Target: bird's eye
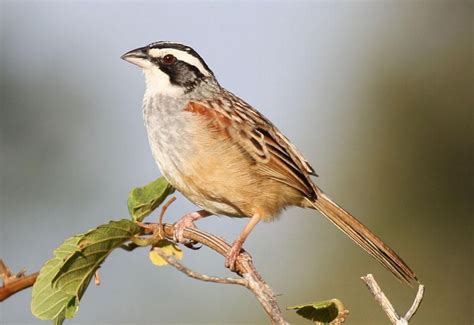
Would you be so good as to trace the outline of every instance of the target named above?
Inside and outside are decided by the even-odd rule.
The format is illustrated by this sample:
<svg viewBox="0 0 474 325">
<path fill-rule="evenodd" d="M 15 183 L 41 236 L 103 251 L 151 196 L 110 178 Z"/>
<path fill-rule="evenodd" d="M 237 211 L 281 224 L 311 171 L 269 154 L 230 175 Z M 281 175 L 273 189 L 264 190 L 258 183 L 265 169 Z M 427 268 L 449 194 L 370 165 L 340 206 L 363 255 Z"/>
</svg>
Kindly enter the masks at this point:
<svg viewBox="0 0 474 325">
<path fill-rule="evenodd" d="M 162 59 L 162 62 L 166 65 L 170 65 L 176 62 L 176 57 L 170 54 L 165 55 Z"/>
</svg>

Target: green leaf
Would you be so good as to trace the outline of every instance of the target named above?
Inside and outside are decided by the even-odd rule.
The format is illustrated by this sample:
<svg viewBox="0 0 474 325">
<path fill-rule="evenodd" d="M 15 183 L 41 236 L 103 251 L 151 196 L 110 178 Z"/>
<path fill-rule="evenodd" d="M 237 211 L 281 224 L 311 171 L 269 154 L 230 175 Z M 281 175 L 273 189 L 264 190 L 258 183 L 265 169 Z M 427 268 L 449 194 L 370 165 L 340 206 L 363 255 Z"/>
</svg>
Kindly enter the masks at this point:
<svg viewBox="0 0 474 325">
<path fill-rule="evenodd" d="M 337 299 L 332 299 L 330 300 L 312 303 L 296 306 L 288 307 L 287 310 L 296 310 L 296 313 L 301 316 L 318 324 L 339 324 L 343 323 L 348 312 L 344 307 L 341 301 Z"/>
<path fill-rule="evenodd" d="M 130 220 L 123 219 L 118 221 L 112 221 L 107 224 L 99 226 L 83 235 L 79 241 L 77 250 L 64 261 L 59 270 L 52 280 L 54 286 L 63 292 L 70 295 L 81 297 L 95 273 L 107 256 L 116 248 L 120 246 L 134 236 L 140 233 L 141 229 L 137 224 Z"/>
<path fill-rule="evenodd" d="M 72 318 L 78 310 L 80 300 L 95 272 L 112 250 L 120 246 L 142 230 L 134 221 L 125 220 L 113 221 L 91 230 L 85 234 L 77 235 L 68 239 L 54 251 L 53 258 L 47 261 L 41 269 L 37 281 L 33 287 L 31 307 L 32 313 L 37 317 L 44 320 L 53 320 L 54 324 L 62 324 L 66 318 Z"/>
<path fill-rule="evenodd" d="M 62 324 L 65 319 L 74 317 L 79 307 L 80 300 L 96 271 L 113 249 L 119 247 L 134 236 L 141 232 L 141 228 L 131 220 L 120 220 L 111 222 L 91 230 L 85 234 L 72 237 L 68 239 L 58 248 L 54 251 L 53 258 L 46 262 L 40 271 L 40 275 L 33 288 L 31 308 L 33 314 L 40 319 L 53 320 L 55 324 Z M 142 187 L 132 190 L 129 196 L 128 206 L 134 220 L 140 221 L 160 205 L 168 195 L 172 194 L 174 190 L 163 177 Z"/>
<path fill-rule="evenodd" d="M 78 300 L 75 295 L 68 294 L 52 286 L 52 280 L 59 271 L 65 259 L 66 259 L 75 253 L 77 249 L 77 245 L 81 239 L 83 235 L 78 235 L 65 240 L 66 241 L 53 252 L 54 257 L 47 261 L 41 269 L 38 278 L 33 287 L 32 293 L 31 310 L 33 314 L 40 319 L 47 320 L 55 320 L 55 324 L 62 324 L 65 318 L 73 317 L 78 308 Z"/>
<path fill-rule="evenodd" d="M 156 180 L 142 187 L 135 188 L 129 193 L 128 200 L 128 209 L 134 221 L 141 221 L 160 205 L 167 197 L 176 190 L 168 183 L 164 177 L 161 177 Z"/>
</svg>

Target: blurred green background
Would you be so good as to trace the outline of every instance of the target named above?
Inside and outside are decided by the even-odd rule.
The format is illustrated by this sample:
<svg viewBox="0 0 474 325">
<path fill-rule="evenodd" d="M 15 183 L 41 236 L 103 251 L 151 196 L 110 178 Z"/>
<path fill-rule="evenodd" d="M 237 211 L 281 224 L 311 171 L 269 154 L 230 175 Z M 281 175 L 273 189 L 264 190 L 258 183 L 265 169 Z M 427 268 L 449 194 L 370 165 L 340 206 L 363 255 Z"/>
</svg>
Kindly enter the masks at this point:
<svg viewBox="0 0 474 325">
<path fill-rule="evenodd" d="M 426 287 L 425 299 L 412 324 L 472 324 L 473 204 L 473 2 L 440 1 L 400 2 L 201 2 L 88 2 L 2 1 L 0 5 L 1 135 L 0 255 L 15 271 L 24 267 L 35 272 L 50 256 L 52 251 L 67 237 L 113 219 L 127 216 L 126 199 L 129 189 L 159 177 L 148 146 L 140 107 L 145 84 L 139 69 L 118 59 L 124 52 L 157 40 L 173 40 L 192 45 L 205 59 L 223 85 L 262 111 L 298 146 L 321 176 L 315 180 L 333 199 L 351 211 L 395 249 L 415 271 Z M 398 310 L 405 312 L 417 291 L 395 281 L 392 276 L 318 214 L 294 208 L 285 212 L 278 222 L 259 225 L 245 244 L 260 271 L 277 293 L 282 307 L 335 297 L 340 298 L 351 312 L 347 324 L 388 324 L 387 319 L 358 277 L 372 272 Z M 120 251 L 112 254 L 101 269 L 102 285 L 89 289 L 72 324 L 163 323 L 268 323 L 265 314 L 246 289 L 192 281 L 172 268 L 154 268 L 145 250 L 128 253 Z M 30 293 L 29 289 L 0 304 L 1 324 L 39 324 L 29 310 Z M 184 263 L 193 269 L 215 275 L 228 275 L 222 258 L 205 249 L 194 252 L 186 250 Z M 200 228 L 233 240 L 246 221 L 212 217 L 199 223 Z M 196 208 L 181 196 L 168 212 L 168 222 Z M 291 312 L 286 312 L 291 323 L 306 323 Z"/>
</svg>

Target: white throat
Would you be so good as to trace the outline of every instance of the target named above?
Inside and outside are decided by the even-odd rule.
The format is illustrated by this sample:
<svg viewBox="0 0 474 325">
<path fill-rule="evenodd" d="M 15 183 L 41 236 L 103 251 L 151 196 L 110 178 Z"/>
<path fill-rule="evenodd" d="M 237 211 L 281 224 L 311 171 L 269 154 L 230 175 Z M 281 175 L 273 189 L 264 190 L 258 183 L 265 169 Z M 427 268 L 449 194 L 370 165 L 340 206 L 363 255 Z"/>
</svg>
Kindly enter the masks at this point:
<svg viewBox="0 0 474 325">
<path fill-rule="evenodd" d="M 167 96 L 176 97 L 180 96 L 184 94 L 184 88 L 176 86 L 171 83 L 168 75 L 155 66 L 150 66 L 143 69 L 143 72 L 145 76 L 146 84 L 146 88 L 145 95 L 146 97 L 158 95 L 163 95 Z"/>
</svg>

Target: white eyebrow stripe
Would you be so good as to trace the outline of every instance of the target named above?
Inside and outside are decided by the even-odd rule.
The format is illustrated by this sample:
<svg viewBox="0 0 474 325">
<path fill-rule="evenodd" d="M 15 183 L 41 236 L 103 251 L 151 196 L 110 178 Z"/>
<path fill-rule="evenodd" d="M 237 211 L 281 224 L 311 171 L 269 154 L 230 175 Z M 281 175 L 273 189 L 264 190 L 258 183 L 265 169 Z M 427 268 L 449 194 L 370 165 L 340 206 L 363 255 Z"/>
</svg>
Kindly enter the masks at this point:
<svg viewBox="0 0 474 325">
<path fill-rule="evenodd" d="M 163 57 L 168 54 L 172 54 L 179 60 L 187 63 L 196 67 L 203 75 L 207 76 L 211 76 L 210 72 L 205 68 L 199 59 L 188 53 L 180 50 L 174 49 L 167 48 L 163 49 L 149 49 L 149 55 L 155 58 L 159 57 Z"/>
</svg>

